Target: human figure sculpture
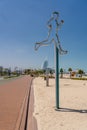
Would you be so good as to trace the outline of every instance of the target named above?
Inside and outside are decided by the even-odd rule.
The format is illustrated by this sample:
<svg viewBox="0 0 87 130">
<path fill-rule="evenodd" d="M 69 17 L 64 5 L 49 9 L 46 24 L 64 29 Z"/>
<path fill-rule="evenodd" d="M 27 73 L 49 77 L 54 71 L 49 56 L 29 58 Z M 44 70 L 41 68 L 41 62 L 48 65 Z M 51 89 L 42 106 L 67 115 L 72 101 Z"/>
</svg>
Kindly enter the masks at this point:
<svg viewBox="0 0 87 130">
<path fill-rule="evenodd" d="M 58 20 L 59 16 L 59 12 L 53 12 L 51 17 L 47 23 L 48 31 L 48 35 L 46 39 L 40 42 L 36 42 L 35 45 L 35 50 L 39 50 L 37 49 L 41 46 L 47 46 L 52 43 L 56 44 L 55 45 L 58 49 L 60 54 L 65 54 L 68 52 L 65 50 L 63 50 L 60 44 L 59 36 L 58 35 L 58 31 L 61 27 L 64 22 L 62 19 L 59 23 Z M 50 39 L 51 34 L 53 25 L 52 24 L 53 20 L 54 21 L 56 26 L 55 35 L 55 39 L 54 37 Z"/>
</svg>

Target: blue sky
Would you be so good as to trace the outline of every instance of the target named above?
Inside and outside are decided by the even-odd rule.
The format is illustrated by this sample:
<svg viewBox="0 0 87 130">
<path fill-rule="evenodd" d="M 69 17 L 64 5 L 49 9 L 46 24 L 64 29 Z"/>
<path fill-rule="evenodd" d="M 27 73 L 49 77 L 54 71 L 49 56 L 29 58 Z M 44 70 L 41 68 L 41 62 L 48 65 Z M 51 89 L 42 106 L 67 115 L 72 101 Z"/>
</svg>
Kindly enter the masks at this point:
<svg viewBox="0 0 87 130">
<path fill-rule="evenodd" d="M 79 68 L 83 69 L 87 71 L 87 19 L 87 1 L 85 0 L 65 0 L 67 1 L 59 0 L 50 0 L 52 1 L 47 0 L 41 1 L 43 0 L 0 0 L 0 66 L 6 67 L 10 67 L 14 68 L 16 66 L 20 68 L 40 68 L 43 63 L 45 59 L 47 59 L 49 64 L 49 67 L 54 67 L 54 45 L 51 45 L 47 47 L 42 47 L 37 51 L 34 50 L 34 43 L 43 40 L 47 37 L 47 34 L 48 30 L 46 24 L 50 17 L 52 12 L 55 11 L 59 11 L 60 13 L 60 20 L 63 19 L 64 23 L 60 31 L 59 32 L 60 41 L 63 48 L 68 50 L 68 54 L 66 55 L 60 56 L 60 67 L 61 67 L 67 70 L 70 66 L 74 69 L 78 69 Z"/>
</svg>

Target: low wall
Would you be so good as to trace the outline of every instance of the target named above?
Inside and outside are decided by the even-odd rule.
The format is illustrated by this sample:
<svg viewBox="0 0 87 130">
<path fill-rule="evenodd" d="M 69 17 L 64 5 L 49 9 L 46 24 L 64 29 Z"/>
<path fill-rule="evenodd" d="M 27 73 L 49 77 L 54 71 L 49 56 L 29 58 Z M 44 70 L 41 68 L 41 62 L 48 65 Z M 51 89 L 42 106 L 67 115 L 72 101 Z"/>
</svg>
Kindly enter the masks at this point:
<svg viewBox="0 0 87 130">
<path fill-rule="evenodd" d="M 34 109 L 34 91 L 32 83 L 33 79 L 31 77 L 31 82 L 29 88 L 28 86 L 28 90 L 27 90 L 23 101 L 21 107 L 18 117 L 15 127 L 15 130 L 38 130 L 37 123 L 37 122 L 34 116 L 33 117 Z"/>
<path fill-rule="evenodd" d="M 34 90 L 32 85 L 31 87 L 31 91 L 30 96 L 29 107 L 28 120 L 27 130 L 38 130 L 37 123 L 37 121 L 33 114 L 34 112 Z"/>
</svg>

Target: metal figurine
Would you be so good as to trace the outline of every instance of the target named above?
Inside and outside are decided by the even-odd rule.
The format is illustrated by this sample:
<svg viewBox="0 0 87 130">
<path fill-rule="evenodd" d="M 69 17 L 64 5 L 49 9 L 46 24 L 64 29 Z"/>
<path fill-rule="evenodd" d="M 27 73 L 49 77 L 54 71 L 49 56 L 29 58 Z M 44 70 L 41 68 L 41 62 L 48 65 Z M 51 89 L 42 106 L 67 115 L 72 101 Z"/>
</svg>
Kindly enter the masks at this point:
<svg viewBox="0 0 87 130">
<path fill-rule="evenodd" d="M 48 29 L 48 34 L 47 39 L 44 40 L 40 42 L 36 42 L 35 45 L 35 50 L 36 50 L 40 49 L 38 48 L 42 46 L 47 46 L 52 43 L 54 43 L 55 47 L 56 61 L 56 72 L 55 70 L 56 74 L 56 78 L 55 76 L 56 84 L 56 109 L 59 109 L 59 53 L 62 54 L 67 54 L 67 51 L 62 49 L 59 38 L 58 33 L 58 31 L 61 27 L 64 22 L 62 19 L 59 23 L 58 20 L 59 16 L 59 12 L 53 12 L 51 17 L 47 23 L 47 26 L 49 30 Z M 54 36 L 50 41 L 50 37 L 52 30 L 52 25 L 53 27 L 52 23 L 54 20 L 56 27 L 55 35 L 55 39 Z"/>
<path fill-rule="evenodd" d="M 54 45 L 57 46 L 58 49 L 60 54 L 65 54 L 68 52 L 65 50 L 63 50 L 60 44 L 59 36 L 58 35 L 58 31 L 61 27 L 64 22 L 62 19 L 58 24 L 59 12 L 53 12 L 51 17 L 47 23 L 47 26 L 49 30 L 48 31 L 48 35 L 46 39 L 40 42 L 36 42 L 35 45 L 35 50 L 38 50 L 40 46 L 47 46 L 52 43 L 56 44 Z M 53 37 L 50 41 L 50 37 L 52 30 L 52 21 L 54 20 L 56 24 L 56 32 L 55 33 L 56 39 L 54 38 Z"/>
</svg>

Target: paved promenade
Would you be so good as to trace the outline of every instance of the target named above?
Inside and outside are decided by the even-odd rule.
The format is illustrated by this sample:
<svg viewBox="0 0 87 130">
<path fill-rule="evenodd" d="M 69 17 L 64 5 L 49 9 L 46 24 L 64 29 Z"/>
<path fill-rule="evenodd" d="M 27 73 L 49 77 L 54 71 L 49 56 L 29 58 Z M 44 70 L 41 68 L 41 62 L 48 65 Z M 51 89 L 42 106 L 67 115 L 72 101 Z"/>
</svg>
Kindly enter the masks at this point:
<svg viewBox="0 0 87 130">
<path fill-rule="evenodd" d="M 3 84 L 0 84 L 0 130 L 20 130 L 18 129 L 22 130 L 22 127 L 25 127 L 23 126 L 21 126 L 20 122 L 24 122 L 25 121 L 25 118 L 23 117 L 23 121 L 22 120 L 22 116 L 24 116 L 26 115 L 26 111 L 28 112 L 27 109 L 27 100 L 29 100 L 29 96 L 28 96 L 30 92 L 29 91 L 31 84 L 32 78 L 29 76 L 24 76 L 20 78 L 19 78 Z M 25 114 L 23 114 L 23 112 L 24 110 L 25 112 L 24 112 Z"/>
</svg>

